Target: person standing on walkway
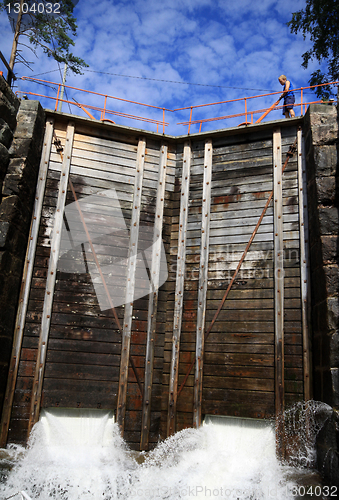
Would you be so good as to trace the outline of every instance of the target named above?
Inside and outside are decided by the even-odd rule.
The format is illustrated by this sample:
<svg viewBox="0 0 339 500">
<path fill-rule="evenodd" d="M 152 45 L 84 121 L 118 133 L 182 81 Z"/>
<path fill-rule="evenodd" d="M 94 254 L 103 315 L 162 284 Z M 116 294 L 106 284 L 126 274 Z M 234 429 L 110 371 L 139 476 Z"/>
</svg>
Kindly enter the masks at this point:
<svg viewBox="0 0 339 500">
<path fill-rule="evenodd" d="M 295 96 L 293 91 L 293 87 L 291 81 L 287 80 L 287 78 L 285 75 L 281 75 L 278 79 L 280 84 L 284 86 L 283 93 L 281 96 L 279 100 L 284 99 L 284 104 L 282 113 L 287 118 L 292 117 L 290 118 L 295 117 L 295 113 L 293 109 L 293 108 L 295 101 Z"/>
</svg>

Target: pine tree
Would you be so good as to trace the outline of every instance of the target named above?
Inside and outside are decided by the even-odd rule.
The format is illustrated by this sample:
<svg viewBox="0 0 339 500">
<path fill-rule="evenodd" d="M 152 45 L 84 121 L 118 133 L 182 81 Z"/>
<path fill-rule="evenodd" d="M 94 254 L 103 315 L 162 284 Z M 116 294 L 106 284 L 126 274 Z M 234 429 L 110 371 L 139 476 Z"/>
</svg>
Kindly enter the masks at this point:
<svg viewBox="0 0 339 500">
<path fill-rule="evenodd" d="M 20 45 L 28 46 L 35 54 L 38 47 L 41 47 L 44 53 L 51 57 L 59 63 L 63 62 L 67 64 L 68 69 L 77 74 L 81 73 L 81 69 L 88 66 L 83 59 L 77 57 L 70 51 L 70 47 L 75 45 L 73 39 L 76 35 L 77 27 L 73 11 L 76 2 L 69 0 L 52 1 L 42 0 L 3 0 L 0 4 L 0 9 L 6 11 L 13 28 L 14 34 L 13 44 L 9 63 L 9 67 L 13 71 L 15 63 L 20 62 L 29 67 L 32 63 L 26 60 L 21 53 Z M 28 38 L 29 45 L 22 42 L 23 37 Z M 10 74 L 9 81 L 12 79 Z"/>
<path fill-rule="evenodd" d="M 306 8 L 292 14 L 292 19 L 287 23 L 292 33 L 302 32 L 304 39 L 309 35 L 313 45 L 311 49 L 302 54 L 303 61 L 302 66 L 306 69 L 311 61 L 315 59 L 320 63 L 325 63 L 327 67 L 324 73 L 319 69 L 313 72 L 309 81 L 311 86 L 339 80 L 339 4 L 338 0 L 306 0 Z M 327 99 L 334 93 L 329 86 L 315 88 L 318 96 Z"/>
</svg>

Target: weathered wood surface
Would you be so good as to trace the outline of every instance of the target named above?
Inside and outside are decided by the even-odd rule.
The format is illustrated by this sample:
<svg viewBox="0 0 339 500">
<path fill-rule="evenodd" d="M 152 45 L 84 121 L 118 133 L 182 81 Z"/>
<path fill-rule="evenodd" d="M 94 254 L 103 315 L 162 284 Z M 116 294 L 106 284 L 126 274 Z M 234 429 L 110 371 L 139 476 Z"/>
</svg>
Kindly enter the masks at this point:
<svg viewBox="0 0 339 500">
<path fill-rule="evenodd" d="M 310 307 L 310 279 L 309 272 L 308 237 L 308 222 L 307 199 L 307 189 L 306 166 L 305 149 L 303 143 L 302 131 L 299 128 L 298 133 L 297 153 L 298 157 L 298 178 L 299 200 L 299 220 L 300 242 L 300 254 L 301 304 L 303 348 L 303 368 L 304 398 L 306 401 L 312 399 L 311 380 L 311 364 L 310 341 L 309 321 Z"/>
<path fill-rule="evenodd" d="M 274 386 L 275 398 L 275 412 L 278 417 L 277 422 L 277 449 L 280 455 L 282 454 L 282 443 L 281 439 L 282 433 L 282 422 L 281 415 L 283 414 L 285 406 L 285 380 L 284 371 L 285 355 L 284 350 L 285 346 L 284 339 L 284 278 L 283 255 L 283 226 L 282 203 L 282 168 L 281 131 L 279 127 L 273 130 L 273 166 L 274 188 L 273 194 L 274 208 L 274 264 L 275 282 L 274 291 L 275 295 L 274 300 L 275 346 L 275 358 L 274 362 L 275 368 L 275 382 Z"/>
<path fill-rule="evenodd" d="M 196 428 L 200 426 L 202 422 L 202 398 L 203 376 L 204 346 L 205 323 L 206 315 L 206 298 L 208 282 L 210 222 L 211 188 L 212 172 L 212 152 L 213 148 L 211 139 L 205 142 L 202 204 L 201 225 L 201 246 L 199 268 L 199 276 L 196 321 L 196 342 L 195 365 L 194 399 L 193 412 L 193 424 Z"/>
<path fill-rule="evenodd" d="M 244 147 L 230 149 L 226 147 L 213 151 L 213 165 L 211 214 L 209 281 L 227 280 L 227 284 L 221 287 L 225 291 L 246 245 L 260 216 L 252 219 L 242 210 L 247 210 L 247 203 L 252 200 L 259 200 L 258 206 L 260 213 L 272 188 L 271 154 L 272 146 L 270 142 L 265 142 L 266 146 L 257 153 L 251 162 L 251 146 L 244 156 Z M 203 383 L 203 401 L 208 401 L 213 393 L 217 399 L 229 399 L 228 392 L 234 390 L 271 390 L 271 380 L 263 381 L 259 378 L 246 379 L 246 368 L 270 365 L 272 356 L 258 355 L 255 340 L 252 344 L 252 351 L 249 355 L 243 354 L 243 344 L 246 340 L 246 334 L 266 334 L 266 343 L 270 343 L 270 336 L 274 322 L 266 315 L 260 315 L 260 306 L 264 302 L 266 307 L 273 307 L 263 299 L 257 310 L 235 310 L 231 294 L 226 301 L 228 309 L 222 309 L 205 344 L 204 374 Z M 257 274 L 262 281 L 262 290 L 270 286 L 266 284 L 271 263 L 271 255 L 266 253 L 264 248 L 256 254 L 252 254 L 253 260 L 247 256 L 236 280 L 243 283 L 242 288 L 247 289 L 247 281 Z M 272 242 L 272 235 L 267 231 L 269 225 L 265 216 L 254 241 Z M 241 378 L 234 376 L 224 378 L 222 371 L 223 365 L 235 370 L 243 368 L 244 372 Z M 220 224 L 213 225 L 214 219 L 215 208 L 222 205 L 224 216 Z M 206 328 L 211 321 L 216 309 L 207 301 Z M 229 345 L 226 339 L 228 334 L 238 341 L 236 352 L 229 352 Z M 216 352 L 215 347 L 215 335 L 219 333 L 225 338 L 226 343 L 222 343 Z M 219 166 L 218 159 L 226 166 L 222 171 Z M 247 169 L 244 175 L 238 175 L 241 168 Z M 237 212 L 228 216 L 228 211 Z M 205 375 L 205 370 L 214 376 Z M 229 224 L 229 219 L 233 219 L 234 223 Z M 237 244 L 237 249 L 232 245 Z M 207 403 L 206 413 L 209 408 Z M 214 160 L 216 156 L 216 166 Z"/>
<path fill-rule="evenodd" d="M 77 121 L 71 155 L 70 179 L 75 192 L 68 186 L 64 193 L 66 206 L 61 246 L 54 289 L 41 398 L 41 407 L 53 406 L 115 409 L 122 403 L 124 436 L 133 449 L 152 448 L 160 437 L 199 423 L 206 413 L 261 418 L 275 415 L 276 331 L 277 296 L 276 287 L 277 247 L 274 243 L 275 214 L 273 201 L 269 206 L 232 287 L 207 339 L 201 334 L 211 323 L 273 187 L 273 131 L 269 129 L 212 137 L 212 142 L 196 137 L 189 144 L 169 138 L 166 152 L 163 145 L 163 138 L 145 134 L 142 185 L 136 183 L 136 166 L 140 134 Z M 281 180 L 280 225 L 280 249 L 284 274 L 283 299 L 280 303 L 284 338 L 284 367 L 280 372 L 285 388 L 285 406 L 303 398 L 305 379 L 304 365 L 305 331 L 302 284 L 305 270 L 300 262 L 303 246 L 300 187 L 300 163 L 295 155 L 288 163 Z M 53 146 L 51 151 L 25 323 L 9 433 L 9 441 L 24 442 L 27 434 L 40 331 L 43 314 L 52 240 L 55 236 L 55 222 L 62 163 L 60 155 Z M 102 306 L 106 299 L 104 291 L 97 286 L 95 264 L 77 221 L 77 214 L 69 209 L 74 201 L 74 193 L 84 208 L 99 265 L 105 267 L 127 258 L 127 250 L 135 222 L 135 206 L 139 207 L 138 247 L 144 250 L 157 232 L 165 243 L 169 277 L 160 289 L 149 294 L 149 275 L 138 276 L 133 293 L 147 287 L 146 295 L 115 307 L 116 319 L 111 308 Z M 109 289 L 113 303 L 126 295 L 127 266 L 121 265 L 115 272 L 115 283 Z M 285 123 L 281 128 L 281 153 L 283 160 L 297 133 L 296 128 Z M 65 149 L 67 123 L 55 123 L 56 134 Z M 155 247 L 148 272 L 157 273 L 158 265 Z M 118 323 L 125 329 L 125 344 Z M 159 169 L 166 173 L 166 180 L 161 180 Z M 211 146 L 211 158 L 207 157 L 206 148 Z M 136 372 L 143 389 L 142 394 L 136 379 Z M 135 371 L 126 355 L 128 349 Z M 188 372 L 193 362 L 197 368 Z M 111 193 L 115 190 L 118 202 Z"/>
<path fill-rule="evenodd" d="M 14 333 L 13 346 L 11 357 L 10 369 L 8 379 L 1 422 L 0 437 L 0 447 L 4 448 L 6 446 L 15 390 L 19 367 L 24 330 L 25 321 L 32 278 L 40 221 L 48 168 L 52 144 L 54 120 L 51 117 L 46 123 L 42 154 L 40 164 L 34 205 L 24 268 Z"/>
<path fill-rule="evenodd" d="M 274 399 L 274 278 L 273 203 L 269 208 L 242 267 L 239 275 L 205 345 L 202 408 L 202 413 L 214 413 L 249 416 L 272 416 L 275 412 Z M 271 137 L 256 147 L 252 144 L 225 146 L 218 149 L 214 143 L 207 300 L 206 325 L 211 321 L 271 191 L 273 187 L 273 150 Z M 285 380 L 287 404 L 302 398 L 300 287 L 299 257 L 298 200 L 296 158 L 292 158 L 286 167 L 282 187 L 282 220 L 283 253 L 285 276 L 284 316 L 285 334 Z M 197 344 L 194 327 L 197 323 L 198 293 L 203 174 L 203 144 L 195 150 L 193 145 L 193 161 L 191 172 L 189 216 L 187 226 L 186 266 L 183 305 L 179 371 L 179 388 L 185 377 Z M 177 415 L 178 429 L 189 426 L 192 413 L 194 378 L 192 371 L 178 399 Z M 259 392 L 258 406 L 252 405 L 252 393 L 248 393 L 243 402 L 231 401 L 226 409 L 225 405 L 209 406 L 206 402 L 212 390 L 216 398 L 229 401 L 228 394 L 249 388 Z M 171 253 L 175 263 L 180 196 L 174 193 L 171 241 Z M 282 154 L 284 158 L 296 135 L 294 130 L 288 134 L 282 134 Z M 167 311 L 168 324 L 167 331 L 170 336 L 170 319 L 173 314 L 173 302 L 169 301 Z M 164 373 L 169 369 L 170 353 L 165 351 Z M 175 276 L 170 274 L 169 289 L 173 291 Z M 165 373 L 164 385 L 169 381 Z M 271 356 L 261 357 L 266 352 Z"/>
<path fill-rule="evenodd" d="M 33 388 L 28 426 L 28 436 L 32 428 L 39 418 L 46 361 L 50 326 L 57 267 L 59 256 L 63 218 L 66 200 L 66 194 L 71 163 L 71 159 L 75 126 L 71 121 L 67 126 L 65 148 L 62 163 L 61 172 L 56 210 L 54 218 L 54 231 L 51 243 L 51 247 L 47 274 L 46 285 L 42 315 L 38 348 L 35 366 L 35 370 L 33 382 Z"/>
<path fill-rule="evenodd" d="M 177 397 L 178 383 L 178 369 L 180 361 L 180 339 L 182 328 L 183 296 L 184 292 L 185 272 L 187 233 L 188 210 L 190 191 L 190 182 L 191 160 L 192 154 L 191 145 L 188 141 L 184 146 L 182 162 L 182 175 L 181 180 L 180 203 L 179 232 L 177 236 L 178 244 L 176 271 L 176 279 L 175 286 L 173 328 L 171 343 L 172 347 L 171 351 L 170 374 L 168 396 L 167 436 L 173 434 L 176 430 Z"/>
<path fill-rule="evenodd" d="M 139 238 L 139 230 L 141 206 L 141 196 L 142 190 L 145 152 L 146 142 L 144 138 L 140 138 L 138 146 L 135 169 L 134 190 L 128 254 L 126 279 L 127 277 L 124 305 L 125 305 L 124 316 L 122 327 L 122 347 L 120 363 L 119 388 L 117 406 L 117 421 L 122 433 L 124 432 L 128 377 L 128 370 L 130 359 L 130 347 L 132 322 L 133 306 L 136 283 L 137 261 Z"/>
<path fill-rule="evenodd" d="M 157 327 L 159 287 L 160 283 L 161 261 L 164 257 L 162 254 L 162 239 L 164 208 L 166 178 L 167 172 L 167 145 L 163 144 L 161 150 L 159 161 L 158 184 L 153 235 L 151 275 L 150 290 L 148 298 L 147 334 L 146 345 L 144 385 L 140 449 L 143 450 L 149 448 L 149 438 L 151 419 L 152 391 L 154 368 L 155 340 Z"/>
</svg>

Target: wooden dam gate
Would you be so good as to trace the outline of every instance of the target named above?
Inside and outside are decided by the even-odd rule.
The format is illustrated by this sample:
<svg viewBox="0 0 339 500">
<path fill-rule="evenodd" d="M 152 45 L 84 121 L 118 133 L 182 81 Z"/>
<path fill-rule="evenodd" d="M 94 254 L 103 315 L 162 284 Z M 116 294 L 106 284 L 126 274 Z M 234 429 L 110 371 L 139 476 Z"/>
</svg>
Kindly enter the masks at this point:
<svg viewBox="0 0 339 500">
<path fill-rule="evenodd" d="M 133 449 L 153 448 L 158 440 L 184 428 L 199 425 L 206 414 L 259 418 L 270 418 L 295 402 L 310 398 L 309 362 L 306 179 L 301 119 L 286 120 L 177 138 L 51 112 L 47 114 L 44 143 L 17 317 L 12 356 L 1 426 L 1 443 L 12 442 L 24 443 L 42 408 L 96 408 L 114 410 L 125 439 Z"/>
</svg>

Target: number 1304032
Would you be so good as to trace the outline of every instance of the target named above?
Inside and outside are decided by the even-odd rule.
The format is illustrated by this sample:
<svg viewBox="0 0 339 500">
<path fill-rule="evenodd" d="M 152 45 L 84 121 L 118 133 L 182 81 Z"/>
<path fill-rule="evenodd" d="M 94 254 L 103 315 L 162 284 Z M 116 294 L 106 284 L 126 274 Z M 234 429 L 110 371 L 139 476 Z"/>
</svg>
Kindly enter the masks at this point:
<svg viewBox="0 0 339 500">
<path fill-rule="evenodd" d="M 9 3 L 5 6 L 8 14 L 19 14 L 20 10 L 22 14 L 61 14 L 60 7 L 60 3 L 42 2 L 28 2 L 30 3 L 23 2 L 22 5 L 20 1 L 13 4 Z"/>
<path fill-rule="evenodd" d="M 337 486 L 321 486 L 294 486 L 289 488 L 291 494 L 295 497 L 300 498 L 305 497 L 310 498 L 310 497 L 314 498 L 318 497 L 322 499 L 325 498 L 329 498 L 333 497 L 337 498 L 338 490 Z"/>
</svg>

